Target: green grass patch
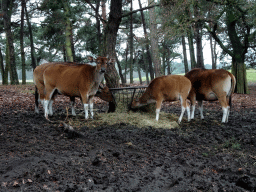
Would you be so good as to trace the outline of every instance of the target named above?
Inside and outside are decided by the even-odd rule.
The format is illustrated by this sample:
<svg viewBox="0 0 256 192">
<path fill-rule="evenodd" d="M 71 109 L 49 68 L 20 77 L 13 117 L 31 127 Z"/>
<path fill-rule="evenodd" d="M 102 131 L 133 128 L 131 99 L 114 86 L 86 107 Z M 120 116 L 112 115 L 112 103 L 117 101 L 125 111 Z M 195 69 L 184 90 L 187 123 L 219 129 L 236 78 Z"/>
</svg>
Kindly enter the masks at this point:
<svg viewBox="0 0 256 192">
<path fill-rule="evenodd" d="M 252 69 L 248 69 L 247 72 L 247 81 L 250 82 L 256 82 L 256 70 Z"/>
</svg>

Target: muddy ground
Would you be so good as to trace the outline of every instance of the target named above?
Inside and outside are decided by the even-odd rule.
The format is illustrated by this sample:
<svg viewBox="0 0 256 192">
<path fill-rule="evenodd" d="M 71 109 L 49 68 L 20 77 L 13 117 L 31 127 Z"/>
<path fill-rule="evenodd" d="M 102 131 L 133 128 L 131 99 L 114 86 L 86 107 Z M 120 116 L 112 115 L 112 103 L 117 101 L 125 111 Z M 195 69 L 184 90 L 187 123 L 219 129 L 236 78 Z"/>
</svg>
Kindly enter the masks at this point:
<svg viewBox="0 0 256 192">
<path fill-rule="evenodd" d="M 256 85 L 250 86 L 251 94 L 247 95 L 233 94 L 233 105 L 228 124 L 220 124 L 222 113 L 218 102 L 205 103 L 205 120 L 199 120 L 198 109 L 196 115 L 196 120 L 189 123 L 184 119 L 179 128 L 171 129 L 165 129 L 149 127 L 141 128 L 122 123 L 112 126 L 104 125 L 93 127 L 84 126 L 79 128 L 74 127 L 76 132 L 67 131 L 61 123 L 51 123 L 45 120 L 42 110 L 39 115 L 34 113 L 34 99 L 31 85 L 23 87 L 19 86 L 0 86 L 0 191 L 63 191 L 67 192 L 76 191 L 142 191 L 149 192 L 171 191 L 175 192 L 182 191 L 238 191 L 256 191 Z M 69 106 L 68 99 L 59 96 L 54 106 L 56 112 L 52 119 L 65 119 L 65 106 Z M 167 112 L 176 113 L 179 117 L 180 109 L 179 104 L 174 104 L 169 107 L 163 107 Z M 97 102 L 94 106 L 104 113 L 107 109 L 106 103 Z M 82 107 L 78 104 L 75 108 L 82 111 Z"/>
</svg>

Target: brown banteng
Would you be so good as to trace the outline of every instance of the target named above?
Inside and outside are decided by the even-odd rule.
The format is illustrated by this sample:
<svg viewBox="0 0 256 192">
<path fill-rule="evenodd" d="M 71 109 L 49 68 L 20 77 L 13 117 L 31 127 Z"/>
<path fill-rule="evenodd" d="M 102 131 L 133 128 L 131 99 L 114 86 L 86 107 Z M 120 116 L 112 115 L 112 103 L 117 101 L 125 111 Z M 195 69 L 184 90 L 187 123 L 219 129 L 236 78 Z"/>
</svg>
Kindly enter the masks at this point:
<svg viewBox="0 0 256 192">
<path fill-rule="evenodd" d="M 93 105 L 92 98 L 96 93 L 99 87 L 99 85 L 103 78 L 106 70 L 108 58 L 104 57 L 98 57 L 96 60 L 97 66 L 92 66 L 88 64 L 78 65 L 64 65 L 66 64 L 51 65 L 46 68 L 43 74 L 44 85 L 45 87 L 44 101 L 45 117 L 48 118 L 48 112 L 49 114 L 48 107 L 49 103 L 53 96 L 56 92 L 70 97 L 80 97 L 84 105 L 85 114 L 85 118 L 88 119 L 88 109 L 93 119 Z"/>
<path fill-rule="evenodd" d="M 188 121 L 190 121 L 190 111 L 189 106 L 187 102 L 187 98 L 189 93 L 191 89 L 191 82 L 186 77 L 177 75 L 171 75 L 167 76 L 163 76 L 155 78 L 149 85 L 146 90 L 143 94 L 138 100 L 134 100 L 132 103 L 131 107 L 133 108 L 145 105 L 152 103 L 156 103 L 156 121 L 158 121 L 159 117 L 160 108 L 163 101 L 175 101 L 180 100 L 181 104 L 181 108 L 182 108 L 180 117 L 179 118 L 178 123 L 180 123 L 182 119 L 182 118 L 186 108 L 187 109 L 188 117 Z"/>
<path fill-rule="evenodd" d="M 234 91 L 236 83 L 235 77 L 229 72 L 223 69 L 211 69 L 209 70 L 205 69 L 201 69 L 195 68 L 197 69 L 193 69 L 184 75 L 190 80 L 192 84 L 192 88 L 188 98 L 191 102 L 192 108 L 191 119 L 194 119 L 194 115 L 196 99 L 198 101 L 201 119 L 204 119 L 203 112 L 203 100 L 212 101 L 219 100 L 220 104 L 222 108 L 223 112 L 222 122 L 224 123 L 228 122 L 228 118 L 230 109 L 231 101 L 231 96 Z"/>
<path fill-rule="evenodd" d="M 45 63 L 41 65 L 37 66 L 33 73 L 35 86 L 35 112 L 38 113 L 39 113 L 38 105 L 38 101 L 42 101 L 41 102 L 44 107 L 45 92 L 44 89 L 45 89 L 43 77 L 43 74 L 46 68 L 57 64 L 72 65 L 81 65 L 73 62 L 52 62 L 50 63 Z M 113 96 L 109 89 L 105 85 L 105 87 L 100 86 L 95 96 L 100 98 L 105 101 L 110 102 L 114 102 Z M 70 97 L 71 103 L 72 115 L 74 116 L 76 115 L 74 106 L 75 102 L 75 97 Z M 55 94 L 51 99 L 49 103 L 49 115 L 52 115 L 53 113 L 52 106 L 54 99 Z"/>
</svg>

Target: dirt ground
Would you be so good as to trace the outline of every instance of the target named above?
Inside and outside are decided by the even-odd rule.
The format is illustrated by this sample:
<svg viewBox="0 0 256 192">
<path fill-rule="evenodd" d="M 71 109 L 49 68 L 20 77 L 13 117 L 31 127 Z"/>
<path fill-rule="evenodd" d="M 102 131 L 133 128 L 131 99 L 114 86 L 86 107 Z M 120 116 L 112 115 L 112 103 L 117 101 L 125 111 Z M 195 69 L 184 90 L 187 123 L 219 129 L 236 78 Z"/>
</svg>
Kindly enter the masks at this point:
<svg viewBox="0 0 256 192">
<path fill-rule="evenodd" d="M 34 113 L 34 106 L 33 86 L 0 86 L 0 191 L 58 191 L 62 192 L 83 191 L 137 191 L 154 192 L 171 191 L 169 192 L 200 191 L 226 192 L 256 191 L 256 85 L 250 85 L 251 95 L 244 95 L 234 94 L 232 109 L 228 124 L 220 124 L 222 112 L 218 102 L 204 102 L 205 121 L 199 119 L 198 108 L 196 112 L 196 120 L 189 122 L 183 120 L 179 128 L 167 129 L 148 127 L 140 128 L 123 123 L 116 124 L 112 126 L 104 125 L 92 127 L 83 126 L 78 129 L 74 126 L 75 132 L 66 130 L 62 124 L 51 123 L 44 119 L 42 108 L 39 115 Z M 55 104 L 55 115 L 50 119 L 65 119 L 66 106 L 70 106 L 67 98 L 59 96 Z M 169 105 L 165 104 L 162 110 L 180 115 L 180 106 L 176 103 Z M 107 111 L 107 104 L 98 101 L 95 105 L 99 113 Z M 76 110 L 83 111 L 81 104 L 77 104 Z"/>
</svg>

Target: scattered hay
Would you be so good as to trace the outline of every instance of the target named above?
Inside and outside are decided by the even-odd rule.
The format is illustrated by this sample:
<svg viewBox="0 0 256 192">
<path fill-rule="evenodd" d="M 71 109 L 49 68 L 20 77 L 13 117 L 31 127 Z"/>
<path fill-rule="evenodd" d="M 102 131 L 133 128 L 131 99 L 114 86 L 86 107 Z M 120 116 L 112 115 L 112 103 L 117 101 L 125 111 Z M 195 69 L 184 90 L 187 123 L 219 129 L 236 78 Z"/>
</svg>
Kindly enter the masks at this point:
<svg viewBox="0 0 256 192">
<path fill-rule="evenodd" d="M 109 125 L 112 125 L 117 123 L 121 123 L 130 124 L 139 127 L 145 127 L 149 126 L 157 128 L 174 128 L 179 126 L 177 123 L 177 116 L 170 114 L 162 112 L 160 113 L 158 123 L 155 119 L 155 114 L 149 113 L 138 113 L 131 112 L 127 113 L 113 113 L 103 114 L 99 114 L 99 120 Z"/>
<path fill-rule="evenodd" d="M 76 118 L 77 119 L 69 119 L 68 121 L 70 125 L 78 128 L 84 126 L 92 127 L 96 127 L 102 125 L 126 124 L 128 124 L 136 126 L 141 128 L 150 126 L 156 128 L 160 128 L 169 129 L 179 127 L 178 122 L 177 124 L 178 117 L 175 115 L 169 113 L 161 112 L 160 113 L 158 123 L 155 119 L 155 114 L 151 113 L 139 113 L 131 112 L 131 111 L 127 113 L 105 113 L 95 114 L 94 119 L 84 120 Z"/>
</svg>

